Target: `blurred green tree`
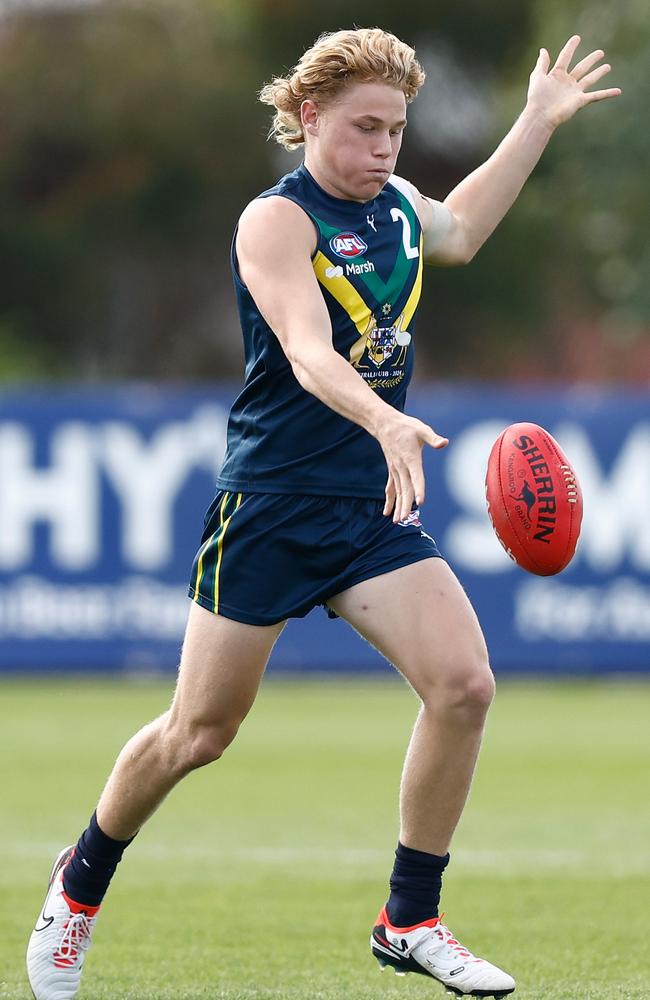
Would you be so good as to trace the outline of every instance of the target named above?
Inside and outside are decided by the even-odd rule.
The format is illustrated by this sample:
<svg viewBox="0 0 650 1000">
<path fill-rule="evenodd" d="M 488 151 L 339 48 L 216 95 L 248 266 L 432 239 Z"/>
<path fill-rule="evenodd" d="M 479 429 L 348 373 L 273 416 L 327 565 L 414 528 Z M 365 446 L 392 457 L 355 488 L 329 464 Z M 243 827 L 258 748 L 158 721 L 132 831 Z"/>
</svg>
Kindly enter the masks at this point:
<svg viewBox="0 0 650 1000">
<path fill-rule="evenodd" d="M 350 25 L 349 5 L 333 0 L 324 9 L 290 0 L 147 0 L 72 6 L 8 6 L 0 20 L 0 250 L 0 373 L 6 378 L 56 376 L 68 378 L 208 378 L 241 374 L 241 350 L 228 264 L 228 243 L 242 206 L 298 161 L 265 140 L 270 115 L 255 99 L 262 82 L 289 68 L 320 32 Z M 413 107 L 399 169 L 426 193 L 441 198 L 488 154 L 523 106 L 528 75 L 542 43 L 554 52 L 575 29 L 584 34 L 583 50 L 605 46 L 625 95 L 616 102 L 588 109 L 558 132 L 514 210 L 470 266 L 429 272 L 419 326 L 419 372 L 423 375 L 607 378 L 637 380 L 650 370 L 647 333 L 650 323 L 647 174 L 648 131 L 641 125 L 650 87 L 650 30 L 644 0 L 629 0 L 615 9 L 599 0 L 576 5 L 552 0 L 505 0 L 489 9 L 478 0 L 413 3 L 401 9 L 383 0 L 358 0 L 353 13 L 357 24 L 381 24 L 417 46 L 429 79 Z"/>
</svg>

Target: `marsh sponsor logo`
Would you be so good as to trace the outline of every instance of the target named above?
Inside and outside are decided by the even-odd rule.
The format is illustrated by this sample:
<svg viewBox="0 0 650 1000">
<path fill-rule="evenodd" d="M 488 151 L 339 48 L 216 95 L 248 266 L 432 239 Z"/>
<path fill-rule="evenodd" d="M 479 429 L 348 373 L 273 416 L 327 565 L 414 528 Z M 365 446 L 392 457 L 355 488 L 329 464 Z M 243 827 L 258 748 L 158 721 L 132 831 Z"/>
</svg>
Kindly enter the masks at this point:
<svg viewBox="0 0 650 1000">
<path fill-rule="evenodd" d="M 353 263 L 354 264 L 347 263 L 345 267 L 347 276 L 354 275 L 360 275 L 376 271 L 373 261 L 365 261 L 361 264 Z"/>
<path fill-rule="evenodd" d="M 345 275 L 348 277 L 354 275 L 360 275 L 375 272 L 375 264 L 371 261 L 365 261 L 362 263 L 346 263 L 345 268 Z M 342 277 L 344 273 L 343 267 L 340 265 L 335 266 L 330 266 L 326 268 L 325 273 L 326 278 L 331 279 L 336 279 Z"/>
</svg>

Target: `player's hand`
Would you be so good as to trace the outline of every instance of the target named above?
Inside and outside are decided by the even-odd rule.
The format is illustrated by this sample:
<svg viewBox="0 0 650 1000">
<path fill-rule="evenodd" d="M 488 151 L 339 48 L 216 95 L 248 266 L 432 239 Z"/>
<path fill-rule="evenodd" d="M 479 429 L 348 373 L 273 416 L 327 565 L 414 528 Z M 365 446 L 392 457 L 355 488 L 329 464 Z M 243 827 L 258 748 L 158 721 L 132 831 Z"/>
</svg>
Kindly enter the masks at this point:
<svg viewBox="0 0 650 1000">
<path fill-rule="evenodd" d="M 568 120 L 579 110 L 588 104 L 621 95 L 620 88 L 588 91 L 594 85 L 612 69 L 608 63 L 599 64 L 604 56 L 603 50 L 596 50 L 585 57 L 570 71 L 569 66 L 581 41 L 580 36 L 575 35 L 568 40 L 558 56 L 554 66 L 550 68 L 550 56 L 547 50 L 542 48 L 530 78 L 527 107 L 535 111 L 553 128 Z"/>
<path fill-rule="evenodd" d="M 378 438 L 386 459 L 388 470 L 388 478 L 385 492 L 386 498 L 383 514 L 389 516 L 392 512 L 395 523 L 407 518 L 415 500 L 418 505 L 424 502 L 425 494 L 425 484 L 422 457 L 422 448 L 427 444 L 437 449 L 445 447 L 448 443 L 448 439 L 441 437 L 430 426 L 419 420 L 396 412 L 394 418 L 382 428 Z"/>
</svg>

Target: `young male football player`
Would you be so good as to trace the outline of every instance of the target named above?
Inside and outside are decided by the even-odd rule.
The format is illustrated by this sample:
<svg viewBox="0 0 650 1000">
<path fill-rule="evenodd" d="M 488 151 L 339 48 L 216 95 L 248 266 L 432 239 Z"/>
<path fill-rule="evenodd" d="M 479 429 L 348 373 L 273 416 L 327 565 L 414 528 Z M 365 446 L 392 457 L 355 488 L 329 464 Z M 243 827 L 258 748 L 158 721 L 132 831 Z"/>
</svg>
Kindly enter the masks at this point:
<svg viewBox="0 0 650 1000">
<path fill-rule="evenodd" d="M 619 89 L 589 91 L 609 69 L 596 50 L 570 68 L 580 38 L 569 39 L 553 65 L 543 48 L 532 72 L 525 109 L 493 155 L 439 203 L 421 195 L 408 181 L 394 175 L 408 108 L 425 78 L 411 47 L 378 28 L 324 34 L 289 74 L 264 87 L 260 98 L 275 108 L 274 135 L 288 149 L 304 146 L 304 163 L 250 203 L 241 216 L 232 249 L 232 267 L 245 344 L 247 376 L 230 415 L 227 452 L 191 575 L 191 607 L 172 708 L 137 733 L 122 750 L 87 829 L 55 861 L 46 900 L 30 940 L 26 964 L 36 1000 L 67 1000 L 75 995 L 100 905 L 124 850 L 176 783 L 192 770 L 221 757 L 253 703 L 269 654 L 285 623 L 321 604 L 350 623 L 398 668 L 422 699 L 406 757 L 400 791 L 400 833 L 388 898 L 372 930 L 371 948 L 380 963 L 429 975 L 460 995 L 503 997 L 515 990 L 514 978 L 461 946 L 438 916 L 441 882 L 451 840 L 467 796 L 494 684 L 481 631 L 467 597 L 418 519 L 425 496 L 421 448 L 443 448 L 449 442 L 428 425 L 403 413 L 412 366 L 415 319 L 425 264 L 461 264 L 471 260 L 513 203 L 557 126 L 587 104 L 617 95 Z"/>
</svg>

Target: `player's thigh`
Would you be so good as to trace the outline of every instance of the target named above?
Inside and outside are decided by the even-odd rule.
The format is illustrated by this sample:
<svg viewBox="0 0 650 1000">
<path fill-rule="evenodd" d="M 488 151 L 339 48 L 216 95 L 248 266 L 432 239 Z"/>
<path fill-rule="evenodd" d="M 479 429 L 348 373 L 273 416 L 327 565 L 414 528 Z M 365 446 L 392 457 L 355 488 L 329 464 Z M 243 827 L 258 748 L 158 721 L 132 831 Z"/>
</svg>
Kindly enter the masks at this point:
<svg viewBox="0 0 650 1000">
<path fill-rule="evenodd" d="M 489 702 L 493 684 L 485 641 L 476 615 L 467 596 L 448 564 L 442 558 L 429 558 L 364 581 L 329 600 L 328 605 L 351 625 L 403 673 L 421 697 L 425 698 L 435 690 L 470 687 Z"/>
<path fill-rule="evenodd" d="M 192 601 L 181 656 L 178 679 L 170 714 L 171 725 L 202 726 L 211 727 L 236 724 L 244 718 L 252 705 L 272 649 L 285 623 L 268 626 L 249 625 L 215 614 Z"/>
</svg>

